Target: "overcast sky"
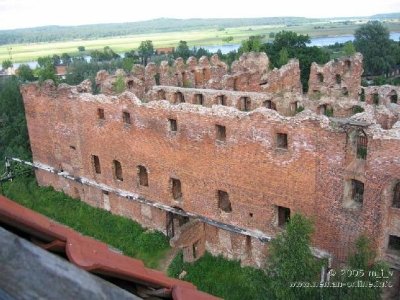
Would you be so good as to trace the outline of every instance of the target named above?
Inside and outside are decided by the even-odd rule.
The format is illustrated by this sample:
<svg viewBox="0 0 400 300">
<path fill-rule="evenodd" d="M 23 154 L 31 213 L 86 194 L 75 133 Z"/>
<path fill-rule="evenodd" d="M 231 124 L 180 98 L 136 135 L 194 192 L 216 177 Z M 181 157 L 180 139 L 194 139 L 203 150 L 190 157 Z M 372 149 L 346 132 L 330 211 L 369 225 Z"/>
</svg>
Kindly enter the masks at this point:
<svg viewBox="0 0 400 300">
<path fill-rule="evenodd" d="M 99 0 L 94 1 L 82 0 L 0 0 L 0 29 L 22 28 L 47 25 L 73 25 L 118 22 L 127 22 L 165 17 L 174 18 L 205 18 L 262 17 L 285 16 L 320 17 L 366 16 L 381 13 L 400 12 L 400 0 L 282 0 L 269 1 L 265 0 L 232 0 L 228 1 L 224 0 L 181 1 L 175 0 L 143 0 L 135 1 L 113 0 L 109 1 Z"/>
</svg>

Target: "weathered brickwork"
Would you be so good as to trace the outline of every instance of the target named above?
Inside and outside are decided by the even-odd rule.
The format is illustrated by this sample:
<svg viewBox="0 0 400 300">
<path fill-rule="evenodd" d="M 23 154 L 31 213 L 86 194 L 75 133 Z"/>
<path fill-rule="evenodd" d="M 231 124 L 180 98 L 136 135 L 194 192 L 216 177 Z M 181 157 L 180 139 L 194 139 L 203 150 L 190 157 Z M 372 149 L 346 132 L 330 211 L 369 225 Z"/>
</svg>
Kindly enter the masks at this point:
<svg viewBox="0 0 400 300">
<path fill-rule="evenodd" d="M 363 56 L 359 53 L 357 53 L 351 57 L 345 57 L 340 59 L 336 59 L 329 62 L 322 66 L 315 63 L 311 65 L 309 84 L 309 95 L 321 94 L 336 98 L 350 98 L 357 99 L 360 91 L 361 80 L 361 76 L 363 72 L 362 62 Z"/>
<path fill-rule="evenodd" d="M 159 67 L 150 62 L 145 68 L 141 65 L 135 65 L 132 69 L 131 74 L 125 75 L 123 71 L 119 71 L 115 74 L 110 76 L 106 71 L 99 72 L 96 78 L 96 82 L 100 87 L 103 94 L 113 94 L 114 90 L 113 86 L 117 80 L 121 75 L 126 85 L 126 89 L 135 93 L 139 98 L 152 100 L 152 98 L 144 95 L 156 85 L 206 89 L 239 91 L 250 92 L 265 92 L 269 93 L 292 92 L 301 93 L 302 89 L 300 79 L 300 70 L 298 60 L 293 59 L 279 69 L 269 70 L 269 61 L 268 56 L 264 53 L 256 53 L 252 52 L 243 54 L 238 61 L 233 62 L 231 68 L 231 72 L 228 72 L 228 66 L 220 60 L 218 56 L 214 54 L 209 60 L 205 55 L 198 60 L 194 57 L 190 57 L 185 64 L 182 58 L 177 58 L 171 67 L 166 60 L 162 62 Z"/>
<path fill-rule="evenodd" d="M 281 231 L 287 218 L 297 212 L 313 218 L 316 228 L 312 246 L 330 253 L 336 262 L 345 261 L 359 234 L 366 234 L 372 239 L 380 257 L 387 259 L 395 268 L 400 268 L 400 256 L 390 249 L 395 237 L 400 237 L 400 210 L 395 202 L 397 185 L 400 181 L 400 161 L 397 154 L 400 144 L 399 106 L 394 102 L 393 90 L 398 92 L 397 88 L 389 87 L 378 93 L 393 101 L 380 102 L 376 105 L 354 99 L 339 101 L 327 96 L 317 99 L 303 95 L 296 89 L 282 93 L 174 86 L 171 82 L 186 72 L 185 80 L 198 80 L 200 66 L 209 80 L 201 86 L 208 87 L 212 78 L 227 76 L 224 64 L 213 57 L 210 61 L 189 59 L 186 65 L 178 60 L 173 68 L 180 71 L 168 85 L 166 74 L 171 66 L 160 65 L 160 87 L 153 82 L 157 67 L 153 65 L 136 69 L 134 74 L 118 74 L 123 78 L 134 78 L 133 88 L 117 96 L 112 92 L 112 76 L 100 71 L 97 78 L 106 94 L 92 95 L 87 81 L 76 87 L 61 85 L 57 88 L 49 82 L 42 85 L 30 84 L 22 87 L 34 161 L 49 165 L 79 177 L 92 179 L 99 183 L 139 194 L 141 197 L 236 227 L 252 230 L 272 237 Z M 137 202 L 42 171 L 36 171 L 40 185 L 51 185 L 90 204 L 133 219 L 145 225 L 175 236 L 171 241 L 183 249 L 188 260 L 196 260 L 206 249 L 214 254 L 221 253 L 230 258 L 240 259 L 244 264 L 263 265 L 268 252 L 267 245 L 256 238 L 232 232 L 188 218 L 174 216 L 169 212 Z M 251 71 L 261 78 L 268 68 L 268 57 L 261 55 L 262 64 L 254 65 L 253 54 L 234 65 L 236 74 Z M 335 113 L 333 118 L 329 118 L 320 111 L 320 105 L 331 105 Z M 143 101 L 130 91 L 141 86 Z M 366 111 L 354 114 L 352 110 L 356 104 Z M 352 95 L 361 89 L 348 87 Z M 300 106 L 306 109 L 297 113 Z M 250 100 L 246 105 L 242 98 Z"/>
</svg>

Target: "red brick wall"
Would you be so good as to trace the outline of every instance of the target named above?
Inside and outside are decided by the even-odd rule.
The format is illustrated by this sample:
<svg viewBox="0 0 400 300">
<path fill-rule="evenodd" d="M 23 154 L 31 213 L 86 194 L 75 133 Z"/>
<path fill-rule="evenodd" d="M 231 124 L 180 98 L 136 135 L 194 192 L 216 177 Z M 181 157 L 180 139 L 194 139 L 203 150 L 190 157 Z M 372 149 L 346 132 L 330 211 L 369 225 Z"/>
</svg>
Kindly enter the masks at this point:
<svg viewBox="0 0 400 300">
<path fill-rule="evenodd" d="M 189 104 L 171 105 L 163 100 L 143 104 L 129 92 L 117 97 L 74 93 L 65 88 L 38 87 L 33 84 L 22 87 L 34 161 L 45 163 L 83 177 L 93 178 L 98 182 L 140 194 L 146 198 L 230 224 L 258 230 L 272 236 L 281 230 L 277 225 L 277 206 L 283 206 L 313 218 L 315 224 L 314 245 L 332 253 L 335 258 L 345 259 L 359 234 L 366 233 L 378 245 L 382 255 L 386 246 L 385 233 L 391 221 L 389 193 L 382 193 L 398 178 L 400 164 L 396 152 L 400 145 L 398 138 L 385 139 L 386 131 L 367 131 L 370 138 L 366 163 L 355 160 L 354 145 L 343 129 L 328 124 L 326 117 L 302 114 L 291 118 L 279 117 L 275 112 L 265 109 L 250 113 L 240 112 L 228 107 L 215 106 L 210 109 Z M 206 247 L 217 253 L 232 247 L 232 257 L 244 258 L 243 249 L 251 249 L 255 262 L 260 265 L 267 249 L 252 238 L 250 246 L 243 236 L 230 235 L 231 244 L 217 230 L 206 227 Z M 109 194 L 111 212 L 132 217 L 145 225 L 165 230 L 165 213 L 155 208 L 143 211 L 140 204 Z M 74 195 L 78 192 L 82 199 L 95 206 L 103 206 L 102 193 L 92 188 L 82 188 L 76 183 L 68 183 L 41 171 L 36 173 L 40 184 L 54 186 Z M 345 180 L 356 176 L 365 179 L 364 203 L 361 209 L 348 209 L 343 207 Z M 221 212 L 218 207 L 217 189 L 228 192 L 232 207 L 232 213 Z M 169 180 L 172 176 L 182 182 L 183 201 L 173 201 Z M 145 166 L 148 170 L 149 187 L 138 186 L 137 165 Z M 276 133 L 286 133 L 288 137 L 288 150 L 276 149 Z M 114 179 L 112 163 L 116 159 L 122 164 L 123 182 Z M 215 124 L 226 126 L 226 142 L 216 141 Z M 90 155 L 96 155 L 100 158 L 101 174 L 95 174 Z M 168 118 L 177 119 L 178 130 L 175 134 L 169 131 Z M 130 112 L 131 125 L 122 124 L 122 111 Z M 105 109 L 105 121 L 98 121 L 97 108 Z M 393 232 L 400 235 L 398 226 L 389 230 Z"/>
</svg>

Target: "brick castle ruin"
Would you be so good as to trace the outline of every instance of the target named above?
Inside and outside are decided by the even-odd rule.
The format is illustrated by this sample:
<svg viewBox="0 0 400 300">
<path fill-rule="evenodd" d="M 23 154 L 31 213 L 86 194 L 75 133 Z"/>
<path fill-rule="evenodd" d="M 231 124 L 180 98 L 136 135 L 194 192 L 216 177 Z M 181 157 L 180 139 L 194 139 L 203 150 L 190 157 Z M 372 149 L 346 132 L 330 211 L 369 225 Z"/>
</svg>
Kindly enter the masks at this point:
<svg viewBox="0 0 400 300">
<path fill-rule="evenodd" d="M 113 76 L 101 70 L 95 79 L 101 94 L 92 94 L 90 81 L 85 81 L 76 87 L 60 84 L 57 88 L 52 82 L 25 84 L 22 89 L 34 162 L 41 167 L 35 171 L 39 185 L 50 185 L 90 204 L 133 219 L 147 227 L 161 230 L 172 238 L 171 243 L 183 249 L 186 261 L 196 260 L 205 250 L 253 265 L 263 266 L 268 252 L 268 241 L 281 231 L 290 216 L 297 212 L 314 219 L 313 251 L 316 256 L 333 258 L 336 263 L 344 262 L 361 233 L 371 238 L 380 258 L 389 262 L 392 268 L 400 270 L 400 164 L 400 108 L 398 104 L 399 86 L 361 87 L 362 55 L 358 53 L 352 56 L 333 60 L 324 65 L 312 64 L 308 94 L 302 92 L 298 60 L 293 60 L 279 69 L 270 69 L 268 56 L 262 53 L 245 53 L 229 67 L 216 56 L 176 60 L 172 66 L 163 61 L 160 66 L 150 63 L 146 67 L 135 65 L 129 75 L 119 69 Z M 125 91 L 119 94 L 115 92 L 118 82 L 125 86 Z"/>
</svg>

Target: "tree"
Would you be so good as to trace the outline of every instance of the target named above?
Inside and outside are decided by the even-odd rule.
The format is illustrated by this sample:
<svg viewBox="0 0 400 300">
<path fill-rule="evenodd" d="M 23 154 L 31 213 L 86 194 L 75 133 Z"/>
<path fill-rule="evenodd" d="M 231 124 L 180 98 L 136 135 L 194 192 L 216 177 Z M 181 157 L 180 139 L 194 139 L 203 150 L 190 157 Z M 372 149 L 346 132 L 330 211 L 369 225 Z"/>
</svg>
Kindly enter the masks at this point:
<svg viewBox="0 0 400 300">
<path fill-rule="evenodd" d="M 106 60 L 117 59 L 121 57 L 110 48 L 112 47 L 106 46 L 105 46 L 103 50 L 104 55 L 106 59 Z"/>
<path fill-rule="evenodd" d="M 138 49 L 139 56 L 141 59 L 143 65 L 147 65 L 149 59 L 154 53 L 154 48 L 153 44 L 151 40 L 145 40 L 147 41 L 142 41 Z"/>
<path fill-rule="evenodd" d="M 310 72 L 310 68 L 313 61 L 319 64 L 326 63 L 330 58 L 329 53 L 322 49 L 315 46 L 309 47 L 306 45 L 310 43 L 310 39 L 308 35 L 300 35 L 291 31 L 282 31 L 275 34 L 274 42 L 265 44 L 263 48 L 269 56 L 271 64 L 275 67 L 280 67 L 287 62 L 289 58 L 296 58 L 299 60 L 301 73 L 300 76 L 304 92 L 308 90 L 308 83 Z"/>
<path fill-rule="evenodd" d="M 286 226 L 285 230 L 274 239 L 271 242 L 269 250 L 269 266 L 268 271 L 271 277 L 271 286 L 275 295 L 276 299 L 288 300 L 307 299 L 314 299 L 315 289 L 311 288 L 291 288 L 289 283 L 302 282 L 313 282 L 318 281 L 321 264 L 313 256 L 310 249 L 311 234 L 313 233 L 313 226 L 311 221 L 299 214 L 295 214 L 290 220 Z"/>
<path fill-rule="evenodd" d="M 278 64 L 281 66 L 287 64 L 289 60 L 289 54 L 287 48 L 282 48 L 279 52 L 279 57 Z"/>
<path fill-rule="evenodd" d="M 63 66 L 64 65 L 69 65 L 72 61 L 71 56 L 67 53 L 62 53 L 61 58 Z"/>
<path fill-rule="evenodd" d="M 25 118 L 24 107 L 22 98 L 19 87 L 20 83 L 17 77 L 10 77 L 0 82 L 0 162 L 0 174 L 3 174 L 2 169 L 4 165 L 4 157 L 9 156 L 18 157 L 27 160 L 31 160 L 31 155 L 30 151 L 28 133 Z"/>
<path fill-rule="evenodd" d="M 4 60 L 2 63 L 2 69 L 5 70 L 9 68 L 13 67 L 13 64 L 11 60 L 7 59 L 8 60 Z"/>
<path fill-rule="evenodd" d="M 139 58 L 140 57 L 136 54 L 135 50 L 129 50 L 131 51 L 125 52 L 124 57 L 127 58 L 134 58 L 132 59 L 138 60 Z"/>
<path fill-rule="evenodd" d="M 45 56 L 43 57 L 39 57 L 37 60 L 39 67 L 44 67 L 48 65 L 53 65 L 53 61 L 51 57 L 49 56 Z"/>
<path fill-rule="evenodd" d="M 348 300 L 357 299 L 370 300 L 381 299 L 382 288 L 375 286 L 377 283 L 382 284 L 390 278 L 388 266 L 382 262 L 376 262 L 376 253 L 372 249 L 370 240 L 365 236 L 361 236 L 356 240 L 355 251 L 349 256 L 348 263 L 348 267 L 331 273 L 331 280 L 337 282 L 342 282 L 346 284 L 346 286 L 340 289 L 324 289 L 324 299 L 339 299 Z M 356 283 L 361 282 L 365 285 L 372 285 L 367 288 L 348 287 Z M 350 272 L 342 272 L 348 270 Z"/>
<path fill-rule="evenodd" d="M 85 47 L 83 46 L 78 46 L 78 51 L 80 52 L 84 52 L 85 51 Z"/>
<path fill-rule="evenodd" d="M 307 35 L 300 35 L 292 31 L 281 31 L 277 33 L 276 33 L 274 41 L 274 46 L 276 49 L 280 49 L 285 48 L 290 49 L 303 48 L 307 46 L 311 41 L 310 42 L 310 37 Z"/>
<path fill-rule="evenodd" d="M 122 68 L 123 68 L 125 72 L 131 72 L 133 65 L 137 64 L 139 62 L 135 59 L 130 57 L 125 57 L 122 61 Z"/>
<path fill-rule="evenodd" d="M 265 36 L 258 35 L 256 36 L 251 36 L 246 40 L 242 41 L 240 48 L 238 50 L 239 55 L 243 53 L 254 51 L 255 52 L 259 52 L 263 51 L 263 44 L 262 40 L 264 37 Z"/>
<path fill-rule="evenodd" d="M 228 43 L 233 41 L 234 40 L 233 36 L 228 36 L 224 38 L 221 40 L 225 43 Z"/>
<path fill-rule="evenodd" d="M 186 41 L 183 41 L 181 40 L 175 50 L 174 55 L 175 58 L 181 57 L 182 58 L 185 60 L 189 58 L 192 54 L 192 53 L 188 46 Z"/>
<path fill-rule="evenodd" d="M 40 82 L 42 82 L 48 79 L 54 80 L 55 84 L 58 80 L 55 73 L 54 64 L 52 57 L 48 56 L 44 57 L 39 57 L 37 61 L 38 61 L 39 66 L 36 70 L 36 72 Z"/>
<path fill-rule="evenodd" d="M 192 52 L 195 52 L 193 53 L 196 58 L 199 59 L 203 56 L 207 56 L 210 57 L 211 55 L 211 53 L 207 50 L 201 47 L 196 50 Z M 217 52 L 217 54 L 221 54 L 219 53 Z"/>
<path fill-rule="evenodd" d="M 18 70 L 17 74 L 19 78 L 23 81 L 32 81 L 35 79 L 33 74 L 33 70 L 28 66 L 30 65 L 25 64 L 21 64 L 18 69 Z"/>
<path fill-rule="evenodd" d="M 116 80 L 113 84 L 113 91 L 119 94 L 120 93 L 122 93 L 126 88 L 125 82 L 123 76 L 119 75 Z"/>
<path fill-rule="evenodd" d="M 347 56 L 350 56 L 356 53 L 356 50 L 354 46 L 353 42 L 349 41 L 345 43 L 343 47 L 344 54 Z"/>
<path fill-rule="evenodd" d="M 93 61 L 97 62 L 106 61 L 111 61 L 111 60 L 120 58 L 120 56 L 116 53 L 108 46 L 105 46 L 102 51 L 100 50 L 94 50 L 90 52 L 90 55 Z"/>
<path fill-rule="evenodd" d="M 61 57 L 59 55 L 55 54 L 52 56 L 53 64 L 55 66 L 57 66 L 61 64 Z"/>
<path fill-rule="evenodd" d="M 356 50 L 362 53 L 364 57 L 364 68 L 367 74 L 380 75 L 386 73 L 395 65 L 396 61 L 395 56 L 396 48 L 389 38 L 389 30 L 378 21 L 370 21 L 356 30 L 354 44 Z"/>
</svg>

